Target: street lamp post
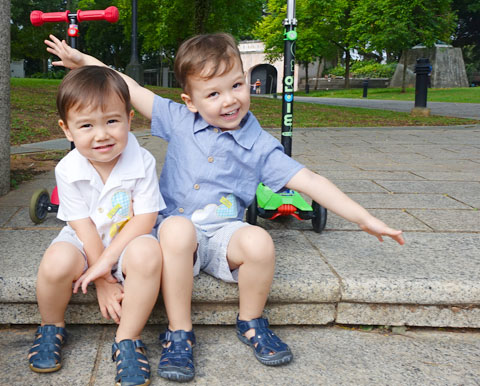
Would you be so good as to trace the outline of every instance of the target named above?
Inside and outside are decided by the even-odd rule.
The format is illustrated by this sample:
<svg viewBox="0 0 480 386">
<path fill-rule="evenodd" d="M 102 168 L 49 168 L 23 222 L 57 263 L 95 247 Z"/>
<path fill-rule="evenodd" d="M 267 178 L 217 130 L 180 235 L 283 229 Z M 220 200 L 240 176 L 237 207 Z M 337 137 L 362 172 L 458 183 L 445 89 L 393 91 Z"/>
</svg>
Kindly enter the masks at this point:
<svg viewBox="0 0 480 386">
<path fill-rule="evenodd" d="M 143 68 L 140 62 L 138 52 L 137 35 L 138 37 L 137 28 L 137 0 L 132 0 L 132 21 L 131 44 L 131 58 L 129 63 L 126 68 L 126 74 L 132 78 L 138 83 L 143 86 L 144 84 L 144 77 Z"/>
</svg>

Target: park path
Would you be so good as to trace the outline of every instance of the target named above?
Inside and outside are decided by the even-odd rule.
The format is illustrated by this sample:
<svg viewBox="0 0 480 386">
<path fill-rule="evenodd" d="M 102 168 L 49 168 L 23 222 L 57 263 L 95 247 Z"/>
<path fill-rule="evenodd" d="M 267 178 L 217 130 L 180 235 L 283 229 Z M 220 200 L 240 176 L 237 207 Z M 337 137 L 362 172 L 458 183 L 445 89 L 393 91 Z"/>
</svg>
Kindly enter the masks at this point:
<svg viewBox="0 0 480 386">
<path fill-rule="evenodd" d="M 410 112 L 414 105 L 414 101 L 400 101 L 367 99 L 339 98 L 311 97 L 295 96 L 295 101 L 327 105 L 351 107 L 358 107 L 372 109 L 388 110 L 402 112 Z M 457 103 L 435 102 L 427 102 L 427 107 L 431 109 L 431 114 L 436 115 L 465 118 L 476 119 L 480 119 L 480 104 L 476 103 Z"/>
</svg>

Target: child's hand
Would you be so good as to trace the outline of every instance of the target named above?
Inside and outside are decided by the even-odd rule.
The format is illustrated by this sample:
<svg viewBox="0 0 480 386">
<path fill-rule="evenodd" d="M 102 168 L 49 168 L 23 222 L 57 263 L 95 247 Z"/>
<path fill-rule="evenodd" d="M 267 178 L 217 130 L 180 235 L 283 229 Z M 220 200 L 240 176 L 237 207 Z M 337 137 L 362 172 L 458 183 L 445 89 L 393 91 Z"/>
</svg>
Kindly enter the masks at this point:
<svg viewBox="0 0 480 386">
<path fill-rule="evenodd" d="M 109 283 L 102 278 L 95 280 L 95 287 L 96 287 L 98 303 L 103 317 L 107 319 L 113 319 L 118 325 L 120 322 L 122 308 L 121 305 L 124 296 L 122 284 L 118 283 Z"/>
<path fill-rule="evenodd" d="M 72 48 L 63 40 L 61 41 L 53 35 L 49 35 L 50 40 L 45 40 L 44 43 L 48 46 L 47 51 L 59 57 L 62 60 L 51 62 L 55 66 L 63 66 L 72 69 L 85 65 L 84 60 L 84 54 L 77 50 Z"/>
<path fill-rule="evenodd" d="M 402 246 L 405 242 L 402 235 L 402 231 L 393 229 L 389 227 L 384 223 L 380 220 L 372 216 L 364 223 L 358 225 L 364 231 L 372 235 L 376 236 L 379 241 L 383 242 L 382 236 L 388 236 L 399 243 Z"/>
<path fill-rule="evenodd" d="M 76 281 L 74 286 L 73 293 L 77 293 L 80 286 L 81 286 L 83 294 L 87 294 L 87 287 L 89 283 L 99 278 L 104 278 L 107 282 L 112 283 L 116 283 L 117 281 L 111 274 L 112 264 L 106 258 L 100 259 L 94 264 Z"/>
</svg>

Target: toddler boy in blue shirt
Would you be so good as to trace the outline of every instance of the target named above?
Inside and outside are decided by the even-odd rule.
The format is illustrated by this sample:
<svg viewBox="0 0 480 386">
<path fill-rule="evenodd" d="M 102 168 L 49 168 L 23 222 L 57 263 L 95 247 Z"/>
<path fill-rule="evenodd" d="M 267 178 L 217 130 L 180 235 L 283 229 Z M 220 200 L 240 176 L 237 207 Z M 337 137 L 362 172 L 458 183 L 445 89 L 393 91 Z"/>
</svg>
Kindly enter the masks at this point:
<svg viewBox="0 0 480 386">
<path fill-rule="evenodd" d="M 285 154 L 281 145 L 274 137 L 262 130 L 257 120 L 249 110 L 250 104 L 249 83 L 246 79 L 239 51 L 233 37 L 227 34 L 197 35 L 182 44 L 177 53 L 175 64 L 175 75 L 183 90 L 181 95 L 184 105 L 157 96 L 128 77 L 123 75 L 129 86 L 133 106 L 143 115 L 152 120 L 151 133 L 170 142 L 160 180 L 160 188 L 167 207 L 160 212 L 158 234 L 163 255 L 162 292 L 169 322 L 167 330 L 161 337 L 164 348 L 158 369 L 159 376 L 183 382 L 194 377 L 192 348 L 195 343 L 191 320 L 191 298 L 193 286 L 193 276 L 202 270 L 225 281 L 239 282 L 239 313 L 237 319 L 237 335 L 241 341 L 251 346 L 257 359 L 267 365 L 280 365 L 290 362 L 293 356 L 291 350 L 269 329 L 268 322 L 262 315 L 274 274 L 275 257 L 273 241 L 265 229 L 242 222 L 244 210 L 254 199 L 257 185 L 262 181 L 275 192 L 286 187 L 306 194 L 326 208 L 348 220 L 357 223 L 361 229 L 375 236 L 382 242 L 382 236 L 389 236 L 400 244 L 404 243 L 401 231 L 392 229 L 349 198 L 327 179 L 309 170 Z M 102 65 L 100 61 L 71 48 L 51 35 L 47 50 L 62 59 L 54 64 L 73 68 L 89 64 Z"/>
</svg>

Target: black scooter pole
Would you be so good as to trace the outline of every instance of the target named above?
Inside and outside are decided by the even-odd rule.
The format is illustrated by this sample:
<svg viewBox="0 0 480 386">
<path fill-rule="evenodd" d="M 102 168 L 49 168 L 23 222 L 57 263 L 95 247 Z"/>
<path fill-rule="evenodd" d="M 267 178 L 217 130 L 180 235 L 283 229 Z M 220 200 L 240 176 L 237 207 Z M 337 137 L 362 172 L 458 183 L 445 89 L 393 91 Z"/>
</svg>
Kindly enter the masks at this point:
<svg viewBox="0 0 480 386">
<path fill-rule="evenodd" d="M 295 50 L 297 35 L 296 29 L 297 21 L 295 18 L 295 0 L 287 0 L 287 17 L 283 20 L 284 30 L 284 65 L 283 88 L 282 111 L 282 131 L 281 142 L 287 155 L 291 156 L 292 150 L 293 111 L 294 87 Z"/>
</svg>

